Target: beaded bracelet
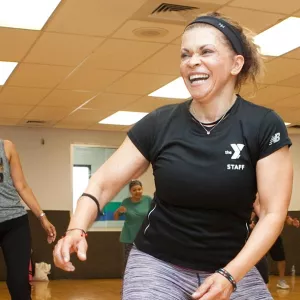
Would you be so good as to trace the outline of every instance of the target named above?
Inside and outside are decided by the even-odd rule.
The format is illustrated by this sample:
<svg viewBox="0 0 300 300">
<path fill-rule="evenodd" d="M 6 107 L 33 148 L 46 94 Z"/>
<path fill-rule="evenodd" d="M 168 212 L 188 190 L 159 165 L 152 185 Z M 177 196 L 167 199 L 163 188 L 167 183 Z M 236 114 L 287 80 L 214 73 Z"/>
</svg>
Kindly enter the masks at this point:
<svg viewBox="0 0 300 300">
<path fill-rule="evenodd" d="M 236 291 L 237 287 L 237 286 L 236 282 L 231 274 L 226 270 L 222 268 L 216 271 L 216 273 L 218 273 L 223 276 L 231 283 L 233 287 L 233 291 Z"/>
<path fill-rule="evenodd" d="M 73 229 L 69 229 L 64 233 L 66 234 L 62 237 L 65 237 L 67 233 L 68 232 L 76 230 L 80 230 L 82 233 L 81 232 L 81 237 L 87 237 L 88 235 L 85 230 L 78 228 L 71 228 Z"/>
</svg>

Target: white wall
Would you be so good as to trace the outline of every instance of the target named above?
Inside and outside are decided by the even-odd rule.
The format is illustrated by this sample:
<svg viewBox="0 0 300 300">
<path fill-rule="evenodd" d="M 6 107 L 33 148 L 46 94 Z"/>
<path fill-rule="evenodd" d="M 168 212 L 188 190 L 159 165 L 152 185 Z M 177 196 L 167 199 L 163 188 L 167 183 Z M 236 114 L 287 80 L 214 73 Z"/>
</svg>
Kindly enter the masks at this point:
<svg viewBox="0 0 300 300">
<path fill-rule="evenodd" d="M 47 210 L 72 210 L 71 166 L 71 144 L 89 144 L 107 146 L 119 146 L 125 137 L 126 133 L 72 130 L 32 128 L 11 127 L 0 126 L 0 138 L 12 140 L 16 144 L 21 160 L 26 178 L 37 197 L 43 209 Z M 294 134 L 290 134 L 293 144 L 292 151 L 294 166 L 294 183 L 292 199 L 290 210 L 300 210 L 300 135 Z M 151 168 L 140 178 L 143 183 L 145 193 L 152 196 L 155 189 Z M 45 141 L 45 145 L 41 145 L 42 137 Z"/>
<path fill-rule="evenodd" d="M 291 148 L 293 160 L 294 173 L 293 190 L 292 198 L 290 208 L 290 210 L 300 210 L 300 135 L 298 134 L 290 134 L 290 137 L 293 143 L 292 147 Z"/>
<path fill-rule="evenodd" d="M 11 139 L 15 144 L 19 153 L 26 178 L 38 199 L 38 200 L 44 210 L 71 210 L 72 206 L 71 169 L 71 144 L 77 143 L 80 144 L 95 144 L 109 146 L 119 146 L 125 137 L 125 133 L 120 133 L 89 131 L 51 129 L 12 127 L 0 127 L 1 139 Z M 41 145 L 42 137 L 45 141 L 45 145 Z"/>
</svg>

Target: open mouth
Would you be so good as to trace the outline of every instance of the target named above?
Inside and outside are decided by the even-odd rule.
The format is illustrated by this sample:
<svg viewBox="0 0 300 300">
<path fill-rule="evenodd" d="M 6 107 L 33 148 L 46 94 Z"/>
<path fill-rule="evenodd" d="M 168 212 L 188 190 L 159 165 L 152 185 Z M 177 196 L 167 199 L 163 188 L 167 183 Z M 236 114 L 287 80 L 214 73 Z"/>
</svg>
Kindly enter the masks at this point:
<svg viewBox="0 0 300 300">
<path fill-rule="evenodd" d="M 205 81 L 209 78 L 209 75 L 207 74 L 196 74 L 189 76 L 190 83 L 201 83 Z"/>
</svg>

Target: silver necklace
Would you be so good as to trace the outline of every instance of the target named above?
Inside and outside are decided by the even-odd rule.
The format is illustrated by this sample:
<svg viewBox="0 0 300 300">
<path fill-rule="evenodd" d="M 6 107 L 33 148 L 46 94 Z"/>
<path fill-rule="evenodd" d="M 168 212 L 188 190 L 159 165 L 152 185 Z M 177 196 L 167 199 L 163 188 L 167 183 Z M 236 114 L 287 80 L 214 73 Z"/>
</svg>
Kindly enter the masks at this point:
<svg viewBox="0 0 300 300">
<path fill-rule="evenodd" d="M 213 126 L 212 126 L 210 130 L 207 130 L 207 129 L 198 119 L 195 111 L 191 103 L 190 108 L 192 113 L 202 127 L 206 132 L 208 136 L 209 134 L 210 136 L 211 131 L 216 128 L 219 123 L 224 119 L 227 114 L 227 112 L 223 115 L 219 121 Z"/>
</svg>

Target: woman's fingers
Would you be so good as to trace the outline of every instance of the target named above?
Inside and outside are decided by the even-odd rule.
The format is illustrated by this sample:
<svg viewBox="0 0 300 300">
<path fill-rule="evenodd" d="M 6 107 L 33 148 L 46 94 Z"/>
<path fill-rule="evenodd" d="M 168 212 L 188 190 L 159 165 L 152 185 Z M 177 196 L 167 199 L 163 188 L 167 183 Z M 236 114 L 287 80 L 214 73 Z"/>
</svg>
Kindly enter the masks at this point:
<svg viewBox="0 0 300 300">
<path fill-rule="evenodd" d="M 200 297 L 201 297 L 206 293 L 207 293 L 213 283 L 212 279 L 211 281 L 209 276 L 204 282 L 204 283 L 200 285 L 200 286 L 192 296 L 193 299 L 200 299 Z"/>
<path fill-rule="evenodd" d="M 56 266 L 66 271 L 74 271 L 75 269 L 71 262 L 70 261 L 70 257 L 71 253 L 76 252 L 78 257 L 81 261 L 85 261 L 87 257 L 86 256 L 87 251 L 88 247 L 85 237 L 77 237 L 69 235 L 68 235 L 61 239 L 60 239 L 55 247 L 53 252 L 54 262 Z"/>
<path fill-rule="evenodd" d="M 57 235 L 55 227 L 51 224 L 51 234 L 53 235 L 51 235 L 53 238 L 53 242 L 55 240 Z"/>
<path fill-rule="evenodd" d="M 81 239 L 78 244 L 77 249 L 77 254 L 78 258 L 82 261 L 85 261 L 87 257 L 86 258 L 87 248 L 87 243 L 85 239 Z"/>
<path fill-rule="evenodd" d="M 233 288 L 230 282 L 226 278 L 219 274 L 215 273 L 207 278 L 200 286 L 192 296 L 193 299 L 198 300 L 229 300 L 231 294 L 233 290 Z"/>
<path fill-rule="evenodd" d="M 73 252 L 72 249 L 73 248 L 71 239 L 64 238 L 60 240 L 59 240 L 53 251 L 54 263 L 56 266 L 66 271 L 74 271 L 75 269 L 71 262 L 70 261 L 70 254 Z"/>
</svg>

